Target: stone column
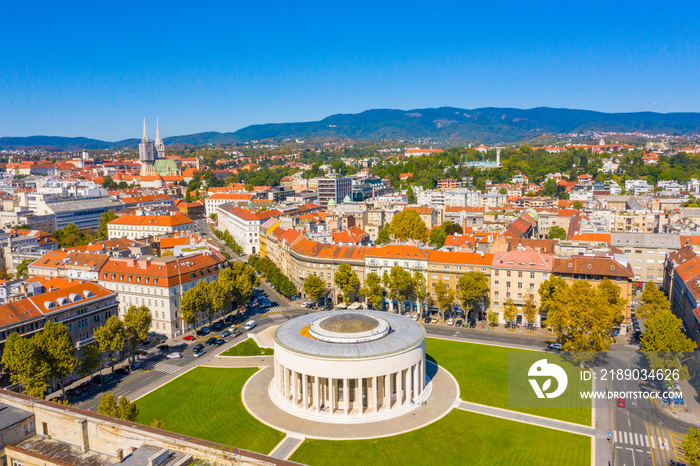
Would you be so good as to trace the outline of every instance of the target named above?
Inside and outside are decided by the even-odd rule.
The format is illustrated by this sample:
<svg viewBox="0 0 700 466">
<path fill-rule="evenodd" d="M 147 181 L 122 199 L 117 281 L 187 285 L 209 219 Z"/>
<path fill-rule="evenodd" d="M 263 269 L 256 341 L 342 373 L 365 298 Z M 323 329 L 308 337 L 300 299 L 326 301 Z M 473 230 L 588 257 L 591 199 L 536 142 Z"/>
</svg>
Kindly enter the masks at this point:
<svg viewBox="0 0 700 466">
<path fill-rule="evenodd" d="M 320 398 L 320 384 L 319 377 L 316 375 L 314 378 L 313 405 L 314 403 L 315 410 L 316 412 L 320 412 L 320 405 L 321 407 Z"/>
<path fill-rule="evenodd" d="M 334 379 L 329 379 L 330 401 L 330 413 L 333 414 L 338 405 L 338 380 L 333 378 Z"/>
<path fill-rule="evenodd" d="M 296 405 L 298 401 L 299 386 L 298 373 L 294 371 L 292 371 L 292 388 L 293 392 L 292 399 L 294 405 Z"/>
<path fill-rule="evenodd" d="M 391 410 L 391 397 L 392 393 L 391 386 L 391 374 L 386 374 L 384 377 L 384 392 L 385 392 L 383 405 L 385 405 L 387 410 Z"/>
<path fill-rule="evenodd" d="M 344 411 L 346 415 L 349 413 L 349 402 L 350 404 L 349 388 L 348 379 L 344 377 L 343 381 L 343 385 L 344 407 Z"/>
<path fill-rule="evenodd" d="M 303 373 L 301 374 L 302 392 L 302 409 L 306 410 L 308 406 L 308 378 L 307 374 Z"/>
<path fill-rule="evenodd" d="M 401 406 L 404 404 L 403 399 L 404 392 L 403 391 L 403 370 L 398 370 L 396 378 L 396 405 Z"/>
<path fill-rule="evenodd" d="M 356 404 L 359 408 L 359 414 L 362 414 L 364 408 L 362 384 L 363 379 L 362 378 L 358 378 L 357 380 L 356 378 L 355 395 L 355 402 Z"/>
<path fill-rule="evenodd" d="M 414 367 L 414 399 L 417 399 L 420 394 L 420 374 L 419 363 L 416 363 Z"/>
<path fill-rule="evenodd" d="M 372 408 L 374 413 L 377 413 L 378 409 L 378 378 L 379 377 L 375 376 L 371 378 L 372 382 L 372 391 L 371 389 L 372 397 Z M 368 396 L 369 398 L 369 393 Z"/>
<path fill-rule="evenodd" d="M 290 370 L 285 367 L 283 367 L 283 395 L 285 399 L 285 401 L 289 401 L 289 371 Z"/>
<path fill-rule="evenodd" d="M 410 403 L 410 402 L 413 398 L 413 394 L 412 390 L 413 384 L 413 369 L 414 368 L 410 367 L 406 370 L 406 403 Z"/>
</svg>

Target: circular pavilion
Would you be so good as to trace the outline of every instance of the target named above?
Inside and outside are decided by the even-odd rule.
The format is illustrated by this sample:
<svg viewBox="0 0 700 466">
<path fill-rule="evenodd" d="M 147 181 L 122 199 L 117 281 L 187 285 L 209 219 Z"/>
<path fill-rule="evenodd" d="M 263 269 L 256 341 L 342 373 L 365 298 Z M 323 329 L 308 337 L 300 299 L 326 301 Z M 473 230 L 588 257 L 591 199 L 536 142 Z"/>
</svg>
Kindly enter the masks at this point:
<svg viewBox="0 0 700 466">
<path fill-rule="evenodd" d="M 279 326 L 274 334 L 274 377 L 270 385 L 270 396 L 278 407 L 297 416 L 329 422 L 361 422 L 398 416 L 418 405 L 429 396 L 430 386 L 426 384 L 425 329 L 419 324 L 399 315 L 367 310 L 337 310 L 305 315 L 291 320 Z"/>
</svg>

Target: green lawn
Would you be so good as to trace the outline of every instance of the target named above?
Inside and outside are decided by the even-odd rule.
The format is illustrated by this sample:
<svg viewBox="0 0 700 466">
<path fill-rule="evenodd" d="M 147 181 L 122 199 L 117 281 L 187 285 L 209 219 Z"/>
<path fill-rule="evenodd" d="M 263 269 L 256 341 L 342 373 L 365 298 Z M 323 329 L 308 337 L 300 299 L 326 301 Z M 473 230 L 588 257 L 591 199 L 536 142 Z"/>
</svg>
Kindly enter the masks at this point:
<svg viewBox="0 0 700 466">
<path fill-rule="evenodd" d="M 259 369 L 253 368 L 213 368 L 199 367 L 192 370 L 136 401 L 139 411 L 138 422 L 148 425 L 155 419 L 163 421 L 166 430 L 183 434 L 231 446 L 267 454 L 282 440 L 284 434 L 263 424 L 250 415 L 242 404 L 241 397 L 243 384 Z"/>
<path fill-rule="evenodd" d="M 237 357 L 242 356 L 249 356 L 272 355 L 274 350 L 270 348 L 260 348 L 253 338 L 248 338 L 231 348 L 221 353 L 221 356 L 233 356 Z"/>
<path fill-rule="evenodd" d="M 589 465 L 591 460 L 591 439 L 587 437 L 482 415 L 455 409 L 442 419 L 422 429 L 393 437 L 365 440 L 346 441 L 306 440 L 292 456 L 290 460 L 312 465 L 402 465 L 406 464 L 437 465 L 546 465 L 554 464 Z"/>
<path fill-rule="evenodd" d="M 512 351 L 531 354 L 561 363 L 559 356 L 549 353 L 542 353 L 492 346 L 428 338 L 426 342 L 426 350 L 429 359 L 432 359 L 454 376 L 460 387 L 460 396 L 462 400 L 498 407 L 580 424 L 591 425 L 591 408 L 517 408 L 509 407 L 508 398 L 508 353 Z M 569 386 L 562 398 L 572 397 L 578 393 L 578 387 L 590 389 L 590 383 L 579 381 L 578 370 L 568 364 Z M 522 382 L 527 386 L 523 389 L 531 390 L 525 377 Z"/>
</svg>

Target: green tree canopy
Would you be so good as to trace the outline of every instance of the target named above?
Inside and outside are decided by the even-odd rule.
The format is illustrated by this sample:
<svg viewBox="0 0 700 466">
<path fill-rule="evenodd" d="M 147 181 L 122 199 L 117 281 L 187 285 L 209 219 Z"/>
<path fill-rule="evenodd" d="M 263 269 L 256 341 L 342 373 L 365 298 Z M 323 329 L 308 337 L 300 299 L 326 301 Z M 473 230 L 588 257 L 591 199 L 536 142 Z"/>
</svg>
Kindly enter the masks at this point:
<svg viewBox="0 0 700 466">
<path fill-rule="evenodd" d="M 142 305 L 138 307 L 131 305 L 127 310 L 123 318 L 125 343 L 131 354 L 132 362 L 134 361 L 136 348 L 139 342 L 148 338 L 148 333 L 151 327 L 152 321 L 152 314 L 148 307 Z"/>
<path fill-rule="evenodd" d="M 116 219 L 117 217 L 114 210 L 110 210 L 110 211 L 102 213 L 99 222 L 96 239 L 99 240 L 108 240 L 108 228 L 107 224 L 112 221 Z"/>
<path fill-rule="evenodd" d="M 670 308 L 669 302 L 665 295 L 656 285 L 653 281 L 647 282 L 642 293 L 641 298 L 642 305 L 638 308 L 637 312 L 640 317 L 649 317 L 659 311 L 669 310 Z"/>
<path fill-rule="evenodd" d="M 357 291 L 359 284 L 359 279 L 357 275 L 350 265 L 343 262 L 339 267 L 338 271 L 335 274 L 335 283 L 341 290 L 343 294 L 343 300 L 346 305 L 350 304 L 350 295 Z"/>
<path fill-rule="evenodd" d="M 548 235 L 548 239 L 556 239 L 565 240 L 567 235 L 567 233 L 565 229 L 559 226 L 554 225 L 550 229 Z"/>
<path fill-rule="evenodd" d="M 375 310 L 380 310 L 383 299 L 383 294 L 382 279 L 375 273 L 371 272 L 365 277 L 365 281 L 363 285 L 360 289 L 360 293 L 367 299 L 369 300 Z"/>
<path fill-rule="evenodd" d="M 94 330 L 94 335 L 99 344 L 100 350 L 107 353 L 110 359 L 112 374 L 114 371 L 114 354 L 123 349 L 126 336 L 124 324 L 117 316 L 112 316 L 101 326 Z"/>
<path fill-rule="evenodd" d="M 208 295 L 207 284 L 205 281 L 200 280 L 194 287 L 186 291 L 182 297 L 180 310 L 182 319 L 192 325 L 196 325 L 197 320 L 201 314 L 205 314 L 210 307 L 211 309 L 211 301 Z"/>
<path fill-rule="evenodd" d="M 377 239 L 375 243 L 378 245 L 386 244 L 390 242 L 391 241 L 390 234 L 390 224 L 386 224 L 385 226 L 378 231 L 378 234 Z"/>
<path fill-rule="evenodd" d="M 669 310 L 659 310 L 652 313 L 645 322 L 646 330 L 641 336 L 642 350 L 647 358 L 650 367 L 655 370 L 678 369 L 683 379 L 688 378 L 688 369 L 682 365 L 682 360 L 686 358 L 680 355 L 684 353 L 696 350 L 696 344 L 686 336 L 681 321 Z"/>
<path fill-rule="evenodd" d="M 517 308 L 515 304 L 510 297 L 504 304 L 504 308 L 503 317 L 506 322 L 515 322 L 517 314 Z"/>
<path fill-rule="evenodd" d="M 78 246 L 86 245 L 95 240 L 92 230 L 79 230 L 74 223 L 70 223 L 62 229 L 53 231 L 52 235 L 57 241 L 59 248 L 70 248 Z"/>
<path fill-rule="evenodd" d="M 475 304 L 488 294 L 489 288 L 489 281 L 485 274 L 475 271 L 471 271 L 460 276 L 458 287 L 458 297 L 465 308 L 470 307 L 474 308 Z"/>
<path fill-rule="evenodd" d="M 444 283 L 440 280 L 435 286 L 436 300 L 437 305 L 440 310 L 441 315 L 441 319 L 444 320 L 444 315 L 445 311 L 451 307 L 454 303 L 454 292 Z"/>
<path fill-rule="evenodd" d="M 25 259 L 17 266 L 16 273 L 16 277 L 19 278 L 25 278 L 25 279 L 29 277 L 28 268 L 28 267 L 33 261 L 30 259 Z"/>
<path fill-rule="evenodd" d="M 36 333 L 33 338 L 38 349 L 41 359 L 48 365 L 49 371 L 49 377 L 56 379 L 62 390 L 63 395 L 65 396 L 65 390 L 63 378 L 74 371 L 78 365 L 78 361 L 74 354 L 74 346 L 67 327 L 61 323 L 56 323 L 51 320 L 45 322 L 42 332 Z"/>
<path fill-rule="evenodd" d="M 102 365 L 101 358 L 101 354 L 98 346 L 91 344 L 82 347 L 80 361 L 78 368 L 78 374 L 82 377 L 87 377 L 99 369 Z"/>
<path fill-rule="evenodd" d="M 409 272 L 399 266 L 393 266 L 389 273 L 385 272 L 382 279 L 384 286 L 388 289 L 391 300 L 391 308 L 393 311 L 393 301 L 397 301 L 399 303 L 411 299 L 413 295 L 413 278 Z"/>
<path fill-rule="evenodd" d="M 395 239 L 402 241 L 413 239 L 421 241 L 428 241 L 428 230 L 425 224 L 416 211 L 411 209 L 407 209 L 395 215 L 390 223 L 389 233 L 393 235 Z"/>
<path fill-rule="evenodd" d="M 327 292 L 327 284 L 325 280 L 315 275 L 308 275 L 305 279 L 303 288 L 305 293 L 308 297 L 314 301 L 318 302 L 321 296 Z"/>
<path fill-rule="evenodd" d="M 30 396 L 39 398 L 43 398 L 48 388 L 48 381 L 50 370 L 48 363 L 42 359 L 40 349 L 33 339 L 24 338 L 14 331 L 7 338 L 3 352 L 2 361 L 3 366 L 10 372 L 10 380 L 14 383 L 20 383 L 23 387 L 24 393 Z"/>
<path fill-rule="evenodd" d="M 681 446 L 684 452 L 684 459 L 692 466 L 700 465 L 700 429 L 689 427 L 688 433 L 682 441 Z"/>
</svg>

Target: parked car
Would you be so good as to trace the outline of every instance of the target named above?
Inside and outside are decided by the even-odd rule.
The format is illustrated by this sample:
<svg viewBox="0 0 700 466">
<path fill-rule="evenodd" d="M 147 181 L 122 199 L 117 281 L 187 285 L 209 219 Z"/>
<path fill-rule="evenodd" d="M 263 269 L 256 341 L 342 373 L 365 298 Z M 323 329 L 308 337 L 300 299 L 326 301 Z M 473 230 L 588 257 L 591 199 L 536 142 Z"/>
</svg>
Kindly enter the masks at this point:
<svg viewBox="0 0 700 466">
<path fill-rule="evenodd" d="M 446 324 L 449 326 L 453 326 L 454 324 L 454 319 L 451 318 L 447 320 Z"/>
<path fill-rule="evenodd" d="M 549 349 L 553 350 L 557 350 L 557 351 L 561 350 L 561 344 L 557 342 L 554 342 L 549 344 Z"/>
<path fill-rule="evenodd" d="M 204 345 L 200 343 L 201 344 L 197 344 L 192 350 L 193 352 L 197 352 L 202 350 L 206 347 Z"/>
<path fill-rule="evenodd" d="M 254 320 L 250 320 L 245 324 L 244 329 L 247 331 L 251 330 L 257 326 L 257 324 Z"/>
<path fill-rule="evenodd" d="M 212 337 L 205 341 L 205 345 L 207 346 L 211 346 L 212 345 L 216 342 L 217 338 L 216 337 Z"/>
<path fill-rule="evenodd" d="M 194 335 L 187 335 L 183 337 L 183 340 L 188 341 L 192 341 L 196 338 L 195 337 Z"/>
<path fill-rule="evenodd" d="M 231 331 L 229 330 L 225 330 L 225 331 L 221 333 L 220 337 L 222 338 L 226 338 L 230 336 L 231 335 Z"/>
<path fill-rule="evenodd" d="M 196 333 L 197 336 L 205 336 L 212 332 L 210 328 L 205 326 L 197 330 Z"/>
<path fill-rule="evenodd" d="M 169 345 L 165 344 L 161 344 L 163 345 L 159 345 L 157 348 L 159 351 L 164 352 L 169 350 Z"/>
<path fill-rule="evenodd" d="M 222 345 L 227 342 L 223 339 L 218 339 L 212 344 L 217 347 Z"/>
<path fill-rule="evenodd" d="M 219 322 L 214 322 L 216 323 L 212 324 L 211 329 L 214 331 L 221 331 L 223 328 L 223 323 Z"/>
<path fill-rule="evenodd" d="M 431 317 L 425 317 L 424 319 L 424 323 L 431 323 L 432 320 Z"/>
<path fill-rule="evenodd" d="M 455 321 L 454 324 L 455 327 L 462 327 L 463 325 L 463 321 L 460 319 L 459 319 Z"/>
<path fill-rule="evenodd" d="M 676 405 L 685 405 L 684 401 L 682 397 L 678 397 L 680 398 L 673 398 L 671 401 Z"/>
<path fill-rule="evenodd" d="M 471 320 L 469 320 L 468 324 L 469 328 L 475 328 L 477 323 L 477 321 L 473 319 Z"/>
<path fill-rule="evenodd" d="M 148 354 L 147 351 L 146 351 L 142 349 L 137 349 L 135 352 L 136 355 L 142 356 L 146 356 Z"/>
<path fill-rule="evenodd" d="M 183 357 L 181 353 L 177 352 L 174 352 L 167 355 L 168 360 L 169 359 L 180 359 Z"/>
<path fill-rule="evenodd" d="M 198 351 L 193 354 L 193 357 L 198 358 L 207 352 L 203 350 L 200 351 Z"/>
<path fill-rule="evenodd" d="M 122 367 L 115 369 L 115 374 L 124 375 L 125 375 L 129 374 L 131 370 L 129 366 L 122 366 Z"/>
<path fill-rule="evenodd" d="M 83 393 L 82 389 L 78 386 L 79 387 L 71 388 L 66 390 L 66 395 L 69 397 L 76 397 L 82 395 Z"/>
<path fill-rule="evenodd" d="M 439 322 L 439 319 L 437 317 L 433 317 L 431 320 L 431 323 L 435 324 Z"/>
</svg>

